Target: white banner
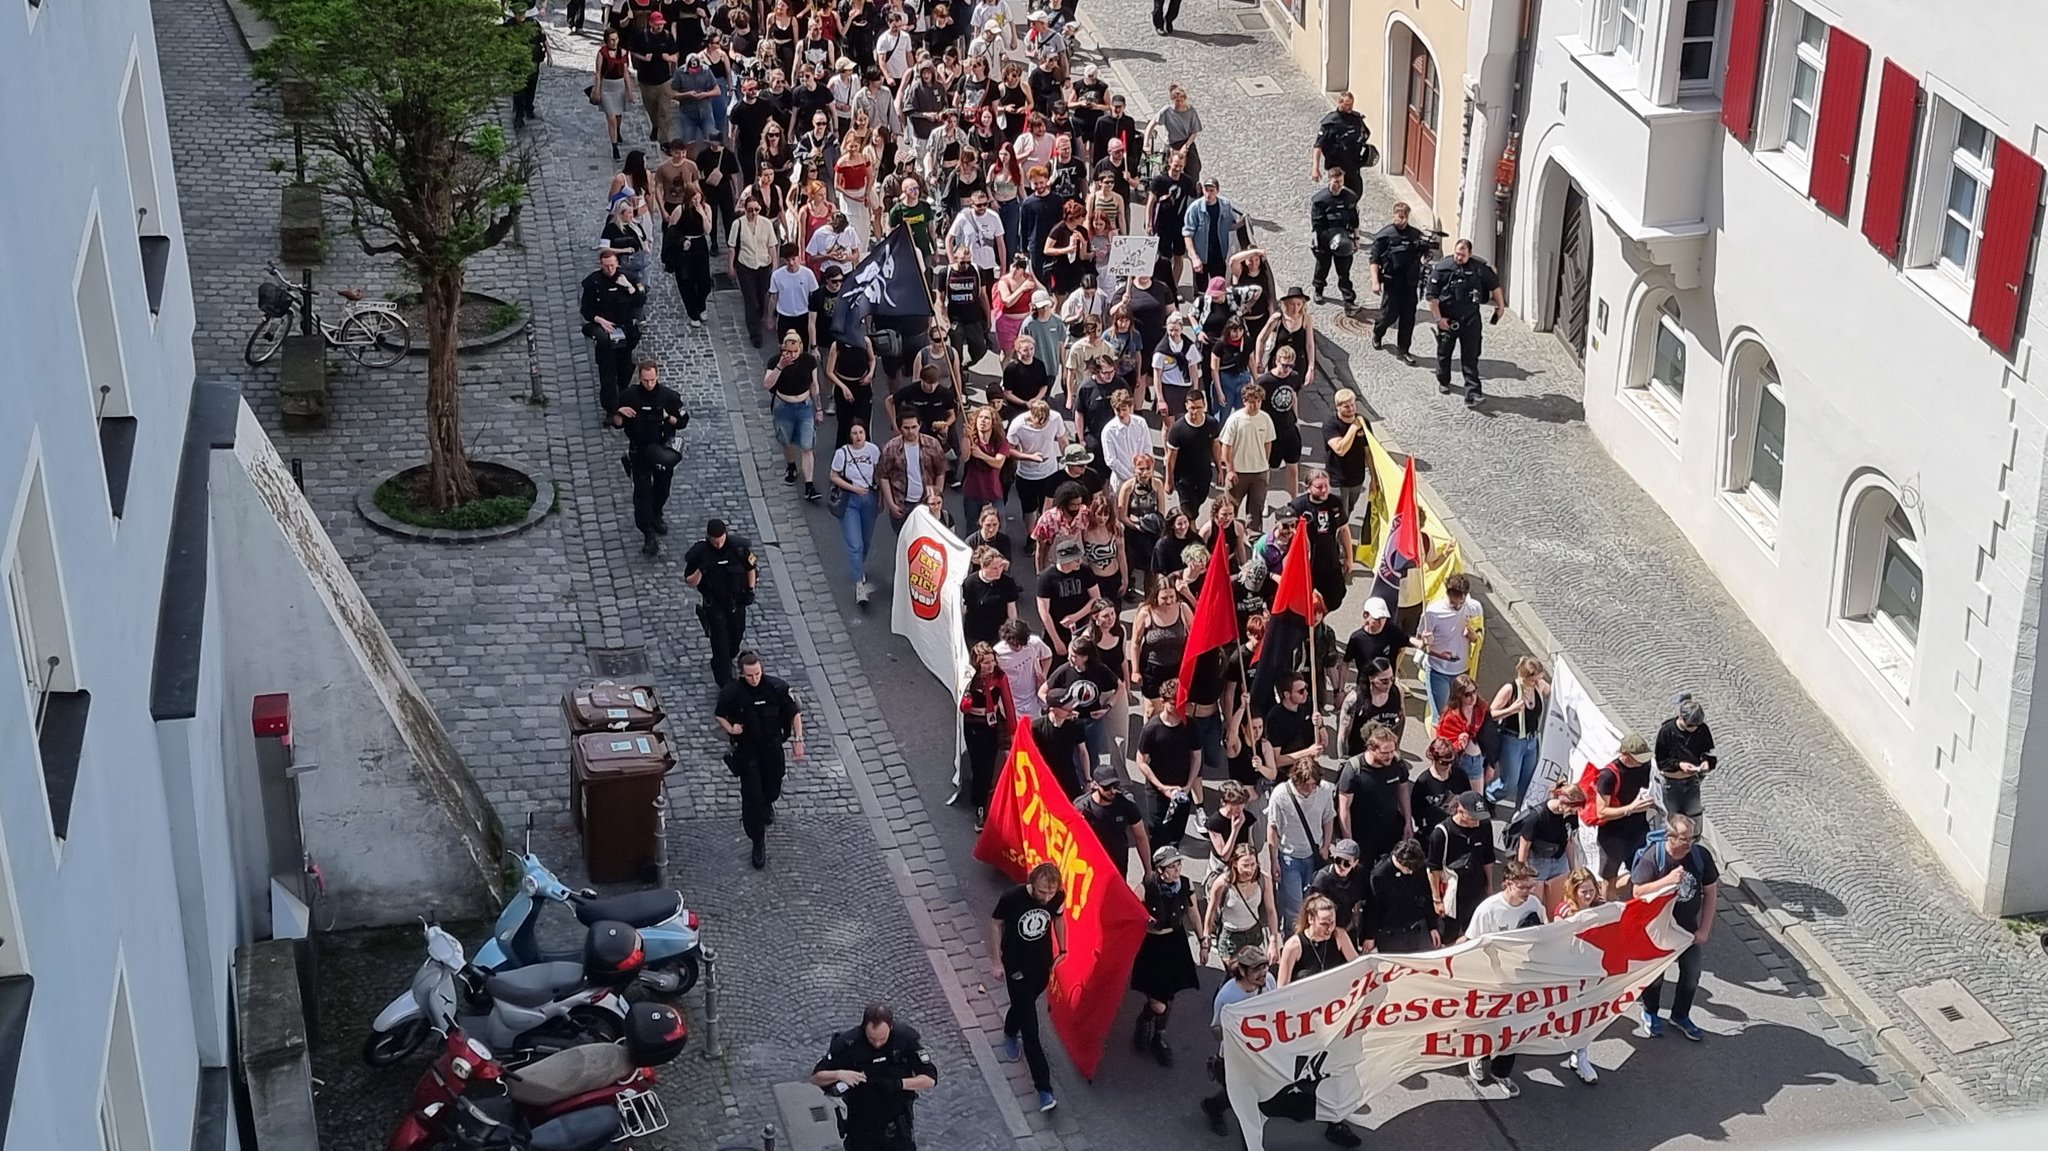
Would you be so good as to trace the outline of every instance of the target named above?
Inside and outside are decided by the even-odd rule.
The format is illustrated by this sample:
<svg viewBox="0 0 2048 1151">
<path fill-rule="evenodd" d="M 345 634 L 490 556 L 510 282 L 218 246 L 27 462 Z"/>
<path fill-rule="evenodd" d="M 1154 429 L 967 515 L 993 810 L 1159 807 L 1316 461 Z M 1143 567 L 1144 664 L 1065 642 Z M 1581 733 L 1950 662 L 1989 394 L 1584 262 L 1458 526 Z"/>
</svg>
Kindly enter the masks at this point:
<svg viewBox="0 0 2048 1151">
<path fill-rule="evenodd" d="M 970 570 L 971 549 L 920 505 L 913 509 L 897 538 L 897 567 L 892 612 L 892 631 L 907 638 L 929 671 L 952 692 L 962 691 L 970 673 L 961 619 L 961 582 Z"/>
<path fill-rule="evenodd" d="M 1566 780 L 1577 781 L 1588 763 L 1604 767 L 1616 758 L 1622 732 L 1589 696 L 1561 654 L 1552 661 L 1550 680 L 1552 688 L 1539 747 L 1539 762 L 1522 803 L 1525 808 L 1545 800 L 1558 782 Z"/>
<path fill-rule="evenodd" d="M 1671 920 L 1675 891 L 1651 899 L 1601 905 L 1564 921 L 1481 937 L 1440 951 L 1408 956 L 1368 955 L 1308 979 L 1251 997 L 1223 1009 L 1223 1049 L 1229 1098 L 1250 1151 L 1262 1151 L 1265 1120 L 1344 1121 L 1378 1093 L 1420 1072 L 1509 1053 L 1554 1054 L 1579 1049 L 1625 1015 L 1643 988 L 1665 971 L 1693 936 Z"/>
<path fill-rule="evenodd" d="M 1151 275 L 1156 265 L 1158 246 L 1157 238 L 1145 235 L 1119 235 L 1111 238 L 1111 251 L 1106 270 L 1108 275 L 1123 279 Z M 1106 291 L 1110 285 L 1104 284 Z"/>
</svg>

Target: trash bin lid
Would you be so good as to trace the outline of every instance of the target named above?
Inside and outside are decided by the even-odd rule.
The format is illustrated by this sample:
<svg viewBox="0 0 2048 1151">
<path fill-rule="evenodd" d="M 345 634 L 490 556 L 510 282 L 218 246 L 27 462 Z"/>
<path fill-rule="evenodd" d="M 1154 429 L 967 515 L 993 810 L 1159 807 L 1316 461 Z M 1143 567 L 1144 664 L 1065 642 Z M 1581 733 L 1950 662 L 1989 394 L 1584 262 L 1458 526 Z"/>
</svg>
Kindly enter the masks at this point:
<svg viewBox="0 0 2048 1151">
<path fill-rule="evenodd" d="M 564 697 L 563 706 L 573 732 L 616 731 L 650 728 L 657 725 L 665 714 L 650 683 L 609 679 L 579 681 Z"/>
<path fill-rule="evenodd" d="M 643 731 L 589 733 L 574 738 L 573 753 L 579 772 L 589 778 L 620 778 L 634 776 L 664 774 L 672 768 L 675 760 L 659 732 Z"/>
</svg>

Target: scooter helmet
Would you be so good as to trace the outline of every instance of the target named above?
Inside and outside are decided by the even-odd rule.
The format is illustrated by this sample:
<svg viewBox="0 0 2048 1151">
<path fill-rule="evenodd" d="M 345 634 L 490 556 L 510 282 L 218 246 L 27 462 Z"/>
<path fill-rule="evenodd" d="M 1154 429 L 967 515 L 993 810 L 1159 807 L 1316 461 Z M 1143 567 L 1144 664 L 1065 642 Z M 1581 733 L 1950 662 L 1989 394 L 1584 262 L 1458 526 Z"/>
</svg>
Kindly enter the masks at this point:
<svg viewBox="0 0 2048 1151">
<path fill-rule="evenodd" d="M 687 1021 L 679 1011 L 663 1002 L 644 1001 L 631 1006 L 625 1022 L 624 1041 L 629 1056 L 636 1067 L 652 1067 L 667 1063 L 681 1053 L 687 1041 L 688 1033 Z"/>
</svg>

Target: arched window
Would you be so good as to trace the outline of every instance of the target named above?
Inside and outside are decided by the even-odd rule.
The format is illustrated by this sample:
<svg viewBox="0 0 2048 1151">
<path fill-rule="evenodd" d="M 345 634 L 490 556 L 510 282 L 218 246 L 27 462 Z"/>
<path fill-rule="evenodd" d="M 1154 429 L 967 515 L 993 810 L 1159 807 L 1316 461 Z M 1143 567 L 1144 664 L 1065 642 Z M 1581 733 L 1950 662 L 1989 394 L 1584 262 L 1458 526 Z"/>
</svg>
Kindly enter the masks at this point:
<svg viewBox="0 0 2048 1151">
<path fill-rule="evenodd" d="M 1774 547 L 1776 526 L 1784 492 L 1787 426 L 1786 391 L 1776 364 L 1763 346 L 1752 339 L 1740 342 L 1731 360 L 1729 447 L 1724 488 L 1731 502 L 1768 545 Z"/>
<path fill-rule="evenodd" d="M 1686 348 L 1678 303 L 1675 297 L 1666 297 L 1655 313 L 1656 328 L 1652 337 L 1652 355 L 1648 385 L 1664 392 L 1675 407 L 1682 401 L 1685 386 Z"/>
<path fill-rule="evenodd" d="M 1653 290 L 1638 303 L 1632 344 L 1628 356 L 1624 395 L 1634 401 L 1647 420 L 1672 442 L 1678 441 L 1686 380 L 1688 348 L 1679 302 L 1670 292 Z"/>
<path fill-rule="evenodd" d="M 1892 490 L 1871 482 L 1851 494 L 1844 549 L 1841 618 L 1846 630 L 1882 676 L 1903 696 L 1909 690 L 1911 668 L 1921 624 L 1924 583 L 1923 555 L 1914 525 Z"/>
</svg>

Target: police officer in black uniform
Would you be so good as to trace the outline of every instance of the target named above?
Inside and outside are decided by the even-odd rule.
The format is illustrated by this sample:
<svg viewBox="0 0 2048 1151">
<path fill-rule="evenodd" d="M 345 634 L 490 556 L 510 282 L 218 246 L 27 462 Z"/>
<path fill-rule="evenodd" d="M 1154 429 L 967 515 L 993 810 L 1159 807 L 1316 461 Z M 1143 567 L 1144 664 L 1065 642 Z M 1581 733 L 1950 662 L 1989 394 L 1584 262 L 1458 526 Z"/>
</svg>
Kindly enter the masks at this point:
<svg viewBox="0 0 2048 1151">
<path fill-rule="evenodd" d="M 1363 116 L 1356 112 L 1354 94 L 1347 90 L 1339 94 L 1336 108 L 1325 115 L 1319 124 L 1312 150 L 1311 178 L 1321 182 L 1326 169 L 1337 169 L 1345 172 L 1346 186 L 1356 193 L 1362 189 L 1362 171 L 1368 157 L 1370 132 Z"/>
<path fill-rule="evenodd" d="M 620 268 L 617 253 L 607 250 L 599 255 L 599 268 L 581 281 L 579 310 L 583 321 L 582 334 L 594 341 L 600 405 L 608 421 L 619 404 L 619 397 L 630 382 L 634 350 L 640 339 L 639 315 L 645 297 Z"/>
<path fill-rule="evenodd" d="M 613 414 L 614 422 L 624 429 L 629 445 L 625 461 L 633 486 L 634 525 L 643 536 L 643 554 L 658 555 L 658 537 L 669 532 L 663 512 L 669 495 L 678 454 L 668 441 L 689 423 L 689 415 L 678 393 L 659 382 L 658 362 L 649 359 L 639 362 L 635 386 L 627 388 Z"/>
<path fill-rule="evenodd" d="M 1369 256 L 1372 269 L 1373 286 L 1381 301 L 1373 332 L 1373 347 L 1379 350 L 1389 327 L 1396 327 L 1398 353 L 1404 362 L 1413 365 L 1411 351 L 1415 312 L 1420 296 L 1423 277 L 1423 259 L 1429 244 L 1426 234 L 1409 224 L 1410 207 L 1404 202 L 1395 202 L 1392 211 L 1392 221 L 1374 235 Z"/>
<path fill-rule="evenodd" d="M 698 614 L 710 647 L 710 663 L 715 682 L 723 688 L 733 677 L 733 660 L 739 653 L 746 629 L 746 609 L 753 603 L 759 572 L 749 541 L 735 533 L 730 533 L 722 519 L 708 520 L 705 538 L 692 545 L 685 555 L 685 581 L 702 593 Z"/>
<path fill-rule="evenodd" d="M 912 1109 L 917 1093 L 935 1086 L 939 1072 L 915 1029 L 894 1024 L 891 1008 L 878 1004 L 866 1008 L 861 1026 L 834 1034 L 824 1057 L 816 1064 L 810 1081 L 844 1101 L 846 1112 L 840 1123 L 844 1151 L 915 1151 Z"/>
<path fill-rule="evenodd" d="M 1504 310 L 1504 300 L 1496 272 L 1483 260 L 1473 255 L 1470 240 L 1459 239 L 1452 255 L 1439 260 L 1431 270 L 1426 292 L 1437 327 L 1437 381 L 1441 392 L 1454 391 L 1449 379 L 1452 349 L 1458 349 L 1463 378 L 1465 404 L 1476 408 L 1483 398 L 1478 367 L 1481 347 L 1480 317 L 1483 306 L 1490 300 L 1492 307 L 1490 322 L 1498 322 Z"/>
<path fill-rule="evenodd" d="M 1345 168 L 1331 166 L 1327 172 L 1327 186 L 1317 191 L 1310 200 L 1310 225 L 1315 249 L 1313 279 L 1316 302 L 1326 303 L 1325 291 L 1333 265 L 1345 308 L 1356 307 L 1357 299 L 1351 276 L 1359 225 L 1358 192 L 1348 184 Z"/>
<path fill-rule="evenodd" d="M 774 822 L 774 804 L 780 797 L 785 771 L 783 744 L 788 740 L 799 763 L 806 757 L 802 710 L 787 682 L 765 673 L 760 658 L 752 652 L 742 652 L 739 658 L 740 676 L 721 687 L 714 715 L 720 730 L 731 740 L 731 749 L 724 762 L 741 784 L 741 817 L 744 831 L 752 842 L 751 865 L 757 870 L 765 867 L 765 828 Z"/>
</svg>

